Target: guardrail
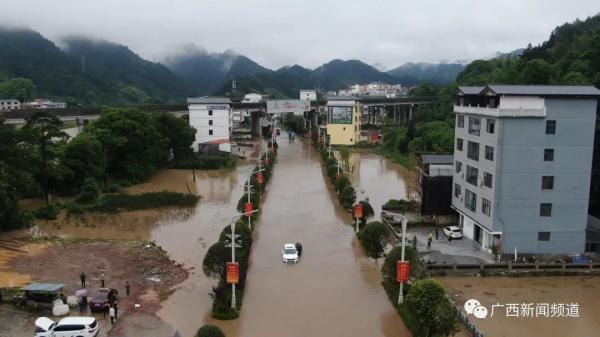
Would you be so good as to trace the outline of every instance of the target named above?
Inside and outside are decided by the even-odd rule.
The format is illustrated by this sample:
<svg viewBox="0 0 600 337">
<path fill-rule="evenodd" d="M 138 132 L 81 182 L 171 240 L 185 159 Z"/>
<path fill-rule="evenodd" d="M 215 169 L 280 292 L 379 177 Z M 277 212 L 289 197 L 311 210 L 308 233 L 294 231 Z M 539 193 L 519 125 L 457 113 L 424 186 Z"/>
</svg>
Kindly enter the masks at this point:
<svg viewBox="0 0 600 337">
<path fill-rule="evenodd" d="M 505 263 L 497 263 L 491 264 L 487 263 L 475 264 L 425 264 L 426 270 L 432 274 L 438 274 L 441 272 L 450 272 L 454 271 L 459 272 L 466 272 L 470 271 L 475 272 L 500 272 L 504 271 L 509 273 L 514 272 L 535 272 L 571 270 L 574 271 L 588 271 L 600 272 L 600 263 L 523 263 L 516 263 L 509 262 Z"/>
<path fill-rule="evenodd" d="M 455 312 L 457 319 L 461 321 L 472 334 L 475 337 L 484 337 L 484 335 L 482 331 L 473 324 L 470 320 L 468 315 L 462 311 L 458 305 L 456 304 L 454 300 L 450 299 L 450 302 Z"/>
<path fill-rule="evenodd" d="M 546 107 L 538 108 L 525 108 L 521 107 L 515 108 L 503 108 L 499 107 L 493 108 L 487 107 L 454 105 L 454 112 L 461 113 L 479 114 L 480 115 L 496 117 L 546 117 Z"/>
</svg>

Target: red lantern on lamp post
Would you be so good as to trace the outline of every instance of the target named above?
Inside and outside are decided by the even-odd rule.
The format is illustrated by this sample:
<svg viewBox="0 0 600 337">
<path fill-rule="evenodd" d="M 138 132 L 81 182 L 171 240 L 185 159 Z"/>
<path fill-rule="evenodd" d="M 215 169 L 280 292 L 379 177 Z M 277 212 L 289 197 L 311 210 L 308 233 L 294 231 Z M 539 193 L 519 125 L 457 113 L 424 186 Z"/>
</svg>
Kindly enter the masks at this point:
<svg viewBox="0 0 600 337">
<path fill-rule="evenodd" d="M 355 232 L 358 233 L 359 227 L 359 219 L 363 217 L 363 205 L 359 203 L 357 203 L 354 207 L 354 218 L 356 219 Z"/>
<path fill-rule="evenodd" d="M 257 179 L 258 184 L 262 185 L 264 182 L 264 174 L 263 176 L 262 172 L 258 172 L 256 176 L 256 181 Z"/>
<path fill-rule="evenodd" d="M 270 159 L 266 158 L 264 160 L 264 165 L 267 166 L 269 165 L 269 160 Z"/>
<path fill-rule="evenodd" d="M 397 264 L 397 282 L 401 283 L 405 283 L 408 281 L 409 277 L 410 268 L 409 267 L 409 261 L 398 261 Z"/>
<path fill-rule="evenodd" d="M 249 202 L 245 203 L 245 216 L 250 217 L 252 216 L 253 209 L 253 205 L 252 202 Z"/>
</svg>

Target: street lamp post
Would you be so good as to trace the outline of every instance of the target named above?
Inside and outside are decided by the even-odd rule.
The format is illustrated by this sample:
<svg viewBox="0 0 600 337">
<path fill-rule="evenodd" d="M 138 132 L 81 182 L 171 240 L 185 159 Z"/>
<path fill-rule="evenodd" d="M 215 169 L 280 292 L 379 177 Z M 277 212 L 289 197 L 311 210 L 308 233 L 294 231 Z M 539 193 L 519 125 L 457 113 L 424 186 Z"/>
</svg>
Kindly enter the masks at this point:
<svg viewBox="0 0 600 337">
<path fill-rule="evenodd" d="M 245 212 L 244 214 L 236 216 L 232 218 L 232 223 L 230 224 L 231 228 L 231 238 L 230 236 L 231 242 L 230 244 L 231 248 L 231 262 L 234 263 L 236 262 L 235 255 L 235 248 L 241 248 L 237 246 L 235 230 L 236 226 L 236 222 L 235 220 L 241 216 L 243 216 L 247 214 Z M 236 299 L 235 292 L 236 294 L 236 283 L 231 283 L 232 287 L 232 291 L 231 306 L 232 309 L 237 310 Z M 254 213 L 260 211 L 257 209 L 249 213 Z"/>
<path fill-rule="evenodd" d="M 402 216 L 402 233 L 401 254 L 401 261 L 405 261 L 405 241 L 406 243 L 405 236 L 406 238 L 407 221 L 406 217 Z M 403 291 L 404 286 L 404 282 L 400 282 L 400 287 L 399 291 L 398 304 L 402 304 L 404 300 Z"/>
</svg>

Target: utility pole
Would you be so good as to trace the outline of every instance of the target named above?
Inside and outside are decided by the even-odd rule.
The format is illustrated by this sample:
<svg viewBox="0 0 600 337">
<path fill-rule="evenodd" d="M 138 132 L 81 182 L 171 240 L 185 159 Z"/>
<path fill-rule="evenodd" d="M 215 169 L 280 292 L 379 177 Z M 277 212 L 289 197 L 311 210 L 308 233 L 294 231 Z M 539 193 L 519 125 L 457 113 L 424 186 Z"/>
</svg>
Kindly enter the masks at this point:
<svg viewBox="0 0 600 337">
<path fill-rule="evenodd" d="M 235 258 L 236 238 L 235 233 L 236 221 L 233 221 L 231 225 L 231 249 L 232 263 L 235 263 Z M 232 289 L 231 308 L 237 311 L 236 298 L 235 292 L 236 288 L 236 284 L 232 282 Z"/>
<path fill-rule="evenodd" d="M 405 261 L 405 244 L 406 240 L 405 240 L 407 224 L 407 220 L 406 217 L 402 216 L 402 235 L 401 256 L 401 261 Z M 400 282 L 400 287 L 399 291 L 398 304 L 402 304 L 404 299 L 403 292 L 403 288 L 404 282 Z"/>
</svg>

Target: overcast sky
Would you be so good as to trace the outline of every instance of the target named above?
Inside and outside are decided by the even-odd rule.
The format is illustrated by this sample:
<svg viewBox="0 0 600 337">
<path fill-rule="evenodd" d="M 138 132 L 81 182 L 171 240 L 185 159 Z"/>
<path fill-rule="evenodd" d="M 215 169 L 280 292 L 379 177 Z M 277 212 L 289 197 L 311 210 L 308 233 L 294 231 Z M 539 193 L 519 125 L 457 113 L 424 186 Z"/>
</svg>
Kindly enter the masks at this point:
<svg viewBox="0 0 600 337">
<path fill-rule="evenodd" d="M 166 0 L 0 0 L 0 23 L 29 27 L 56 42 L 64 35 L 75 34 L 100 38 L 129 46 L 133 51 L 150 60 L 160 61 L 185 45 L 193 44 L 212 52 L 221 52 L 229 48 L 249 57 L 266 67 L 273 68 L 294 64 L 312 68 L 336 58 L 347 59 L 358 59 L 370 64 L 379 64 L 389 69 L 410 61 L 432 62 L 476 59 L 501 51 L 505 52 L 526 46 L 530 42 L 535 45 L 545 40 L 556 25 L 594 15 L 600 11 L 600 2 L 596 0 L 502 0 L 498 1 L 438 0 L 338 0 Z"/>
</svg>

